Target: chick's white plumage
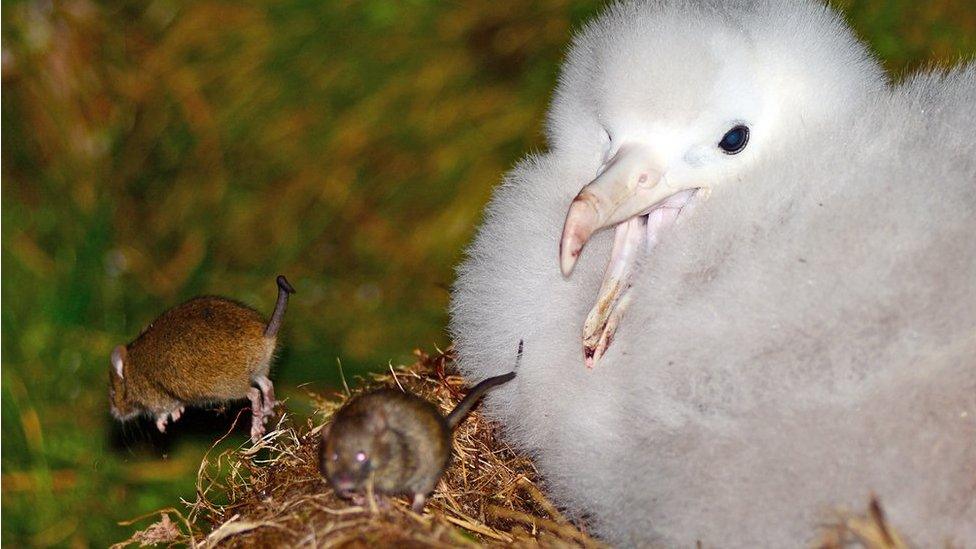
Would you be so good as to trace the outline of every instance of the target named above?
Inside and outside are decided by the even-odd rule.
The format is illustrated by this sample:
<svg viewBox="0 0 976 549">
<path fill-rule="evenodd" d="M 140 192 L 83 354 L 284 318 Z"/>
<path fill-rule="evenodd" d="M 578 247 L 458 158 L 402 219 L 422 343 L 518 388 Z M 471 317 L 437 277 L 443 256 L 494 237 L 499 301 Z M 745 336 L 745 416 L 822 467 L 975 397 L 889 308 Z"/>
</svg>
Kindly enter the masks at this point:
<svg viewBox="0 0 976 549">
<path fill-rule="evenodd" d="M 475 379 L 502 372 L 514 341 L 526 340 L 519 378 L 489 399 L 489 410 L 502 421 L 511 440 L 534 456 L 556 501 L 576 513 L 589 515 L 599 533 L 620 544 L 744 546 L 799 546 L 811 540 L 837 507 L 863 508 L 871 492 L 878 494 L 894 525 L 920 546 L 976 542 L 976 282 L 976 149 L 969 133 L 976 121 L 976 69 L 925 75 L 889 89 L 877 66 L 836 14 L 813 2 L 670 2 L 617 5 L 575 39 L 550 113 L 550 153 L 525 159 L 496 191 L 453 293 L 451 326 L 466 375 Z M 594 370 L 584 369 L 579 334 L 597 295 L 613 239 L 609 230 L 592 235 L 569 277 L 560 273 L 558 240 L 571 202 L 624 143 L 639 143 L 653 152 L 665 182 L 699 189 L 674 224 L 659 231 L 657 247 L 638 259 L 627 308 L 605 355 Z M 739 155 L 725 155 L 715 147 L 730 124 L 749 123 L 750 141 Z"/>
</svg>

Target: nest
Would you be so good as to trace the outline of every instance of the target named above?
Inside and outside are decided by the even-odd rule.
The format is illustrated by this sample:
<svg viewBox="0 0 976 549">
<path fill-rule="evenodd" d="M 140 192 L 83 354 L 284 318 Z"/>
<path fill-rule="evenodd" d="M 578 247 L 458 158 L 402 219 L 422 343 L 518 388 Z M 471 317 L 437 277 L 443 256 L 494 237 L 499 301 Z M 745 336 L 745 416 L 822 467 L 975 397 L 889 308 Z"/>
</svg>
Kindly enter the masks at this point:
<svg viewBox="0 0 976 549">
<path fill-rule="evenodd" d="M 444 411 L 451 410 L 468 389 L 454 367 L 454 355 L 449 351 L 430 355 L 416 350 L 417 361 L 412 365 L 369 377 L 361 387 L 330 398 L 310 394 L 324 421 L 310 420 L 298 427 L 286 413 L 280 417 L 277 426 L 257 444 L 205 455 L 198 471 L 195 502 L 185 501 L 185 509 L 167 508 L 122 524 L 133 525 L 157 516 L 158 520 L 115 546 L 168 544 L 201 547 L 293 546 L 350 547 L 396 546 L 401 547 L 513 546 L 520 547 L 603 547 L 602 543 L 589 535 L 584 524 L 571 522 L 542 493 L 539 476 L 531 461 L 499 440 L 497 427 L 476 410 L 455 430 L 452 462 L 422 514 L 414 513 L 405 498 L 367 498 L 367 504 L 359 507 L 337 497 L 318 471 L 318 454 L 321 430 L 343 403 L 356 394 L 380 387 L 398 387 L 434 402 Z M 880 503 L 873 497 L 865 514 L 838 510 L 835 523 L 825 525 L 819 548 L 866 547 L 874 549 L 902 549 L 907 546 L 887 523 Z"/>
<path fill-rule="evenodd" d="M 405 498 L 369 498 L 363 507 L 338 498 L 318 472 L 318 453 L 322 427 L 350 396 L 379 387 L 398 387 L 419 395 L 448 412 L 463 396 L 468 388 L 453 366 L 455 356 L 449 351 L 430 355 L 416 350 L 417 363 L 368 378 L 360 387 L 331 399 L 311 394 L 324 420 L 297 425 L 284 413 L 276 427 L 257 444 L 205 456 L 199 468 L 195 501 L 186 503 L 185 511 L 170 507 L 151 514 L 159 520 L 115 546 L 165 544 L 196 547 L 291 546 L 365 547 L 371 546 L 441 547 L 445 546 L 598 547 L 603 545 L 588 535 L 583 525 L 574 525 L 543 495 L 538 474 L 531 461 L 499 440 L 496 426 L 476 410 L 455 430 L 452 462 L 421 515 L 413 512 Z M 133 525 L 149 517 L 128 521 Z"/>
</svg>

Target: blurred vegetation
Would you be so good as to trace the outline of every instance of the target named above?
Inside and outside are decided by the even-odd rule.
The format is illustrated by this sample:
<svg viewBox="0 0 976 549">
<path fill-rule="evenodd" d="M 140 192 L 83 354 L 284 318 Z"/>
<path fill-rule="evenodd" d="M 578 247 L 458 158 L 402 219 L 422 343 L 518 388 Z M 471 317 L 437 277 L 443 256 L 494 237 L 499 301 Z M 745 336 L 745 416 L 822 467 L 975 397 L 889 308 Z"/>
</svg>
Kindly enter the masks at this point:
<svg viewBox="0 0 976 549">
<path fill-rule="evenodd" d="M 275 379 L 299 408 L 302 382 L 320 389 L 336 384 L 338 356 L 350 374 L 404 360 L 414 346 L 448 345 L 443 329 L 452 271 L 494 185 L 521 154 L 542 148 L 543 114 L 570 31 L 600 8 L 596 1 L 440 2 L 422 0 L 229 2 L 109 1 L 3 2 L 2 97 L 2 543 L 13 545 L 104 545 L 126 537 L 117 522 L 192 496 L 195 471 L 204 450 L 230 423 L 234 410 L 186 416 L 166 438 L 139 424 L 120 430 L 107 414 L 107 358 L 113 345 L 130 339 L 161 310 L 197 293 L 227 294 L 270 312 L 275 295 L 274 274 L 286 273 L 299 291 L 288 311 Z M 836 1 L 896 75 L 920 64 L 950 61 L 976 52 L 976 9 L 969 0 Z"/>
</svg>

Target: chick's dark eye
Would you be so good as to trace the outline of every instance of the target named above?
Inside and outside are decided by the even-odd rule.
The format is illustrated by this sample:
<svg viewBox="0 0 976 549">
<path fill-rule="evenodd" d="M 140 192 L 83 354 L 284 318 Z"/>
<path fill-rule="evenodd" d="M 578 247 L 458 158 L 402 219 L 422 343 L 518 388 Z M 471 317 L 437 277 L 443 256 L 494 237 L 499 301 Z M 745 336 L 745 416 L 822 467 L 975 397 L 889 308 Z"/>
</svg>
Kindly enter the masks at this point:
<svg viewBox="0 0 976 549">
<path fill-rule="evenodd" d="M 749 136 L 749 128 L 743 125 L 737 125 L 728 131 L 721 140 L 718 145 L 726 154 L 736 154 L 742 151 L 748 142 Z"/>
</svg>

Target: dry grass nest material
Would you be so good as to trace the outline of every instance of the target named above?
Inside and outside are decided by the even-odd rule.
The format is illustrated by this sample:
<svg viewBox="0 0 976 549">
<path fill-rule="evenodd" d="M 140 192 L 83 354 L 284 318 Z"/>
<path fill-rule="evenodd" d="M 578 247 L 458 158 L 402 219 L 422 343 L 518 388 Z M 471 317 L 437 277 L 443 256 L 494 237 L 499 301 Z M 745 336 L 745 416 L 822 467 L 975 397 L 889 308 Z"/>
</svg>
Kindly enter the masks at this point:
<svg viewBox="0 0 976 549">
<path fill-rule="evenodd" d="M 598 547 L 603 545 L 562 515 L 539 489 L 539 476 L 530 460 L 497 439 L 497 427 L 476 410 L 455 430 L 452 462 L 422 514 L 413 513 L 404 498 L 390 498 L 361 508 L 337 497 L 318 472 L 318 454 L 321 429 L 349 397 L 379 387 L 399 387 L 437 404 L 442 411 L 450 411 L 468 389 L 454 367 L 454 355 L 449 351 L 429 355 L 415 350 L 416 363 L 365 379 L 362 386 L 333 398 L 311 395 L 323 417 L 297 426 L 287 414 L 280 416 L 277 427 L 256 444 L 205 456 L 199 469 L 195 502 L 185 501 L 185 509 L 168 508 L 151 514 L 157 521 L 116 546 L 158 544 L 187 545 L 192 547 L 287 546 L 359 547 L 385 545 L 416 547 L 511 545 L 526 547 L 546 546 Z M 148 520 L 146 516 L 129 523 L 133 524 Z"/>
<path fill-rule="evenodd" d="M 403 547 L 512 546 L 521 547 L 603 547 L 602 543 L 588 535 L 584 525 L 571 523 L 542 493 L 539 476 L 531 461 L 498 439 L 497 426 L 476 411 L 454 431 L 453 461 L 421 515 L 413 512 L 404 498 L 394 498 L 360 507 L 338 498 L 318 472 L 318 451 L 322 428 L 349 397 L 381 386 L 402 388 L 436 403 L 442 411 L 449 411 L 468 389 L 454 367 L 454 355 L 449 351 L 431 355 L 415 350 L 416 363 L 367 378 L 360 388 L 329 398 L 311 394 L 322 416 L 322 421 L 308 420 L 305 425 L 296 425 L 286 413 L 280 416 L 276 427 L 257 444 L 205 455 L 198 471 L 195 501 L 184 501 L 184 509 L 167 508 L 122 524 L 131 525 L 158 519 L 115 547 L 164 544 L 197 547 L 293 546 L 338 547 L 398 546 Z M 820 548 L 860 547 L 900 549 L 906 546 L 887 524 L 879 503 L 873 499 L 867 513 L 838 512 L 836 523 L 826 526 Z"/>
</svg>

